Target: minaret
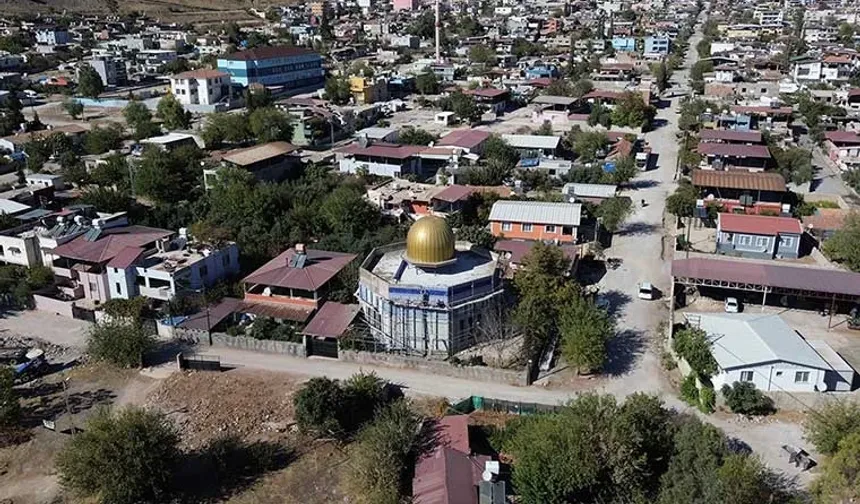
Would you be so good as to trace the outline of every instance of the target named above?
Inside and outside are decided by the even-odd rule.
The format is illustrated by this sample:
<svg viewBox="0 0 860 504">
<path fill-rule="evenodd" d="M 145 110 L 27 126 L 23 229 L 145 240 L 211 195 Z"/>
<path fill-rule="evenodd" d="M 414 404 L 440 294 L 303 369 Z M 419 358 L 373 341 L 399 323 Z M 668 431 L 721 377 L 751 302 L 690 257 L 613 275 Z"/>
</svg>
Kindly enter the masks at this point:
<svg viewBox="0 0 860 504">
<path fill-rule="evenodd" d="M 437 63 L 441 63 L 440 44 L 440 31 L 441 27 L 440 18 L 440 9 L 439 0 L 435 0 L 435 46 L 436 50 L 435 57 Z"/>
</svg>

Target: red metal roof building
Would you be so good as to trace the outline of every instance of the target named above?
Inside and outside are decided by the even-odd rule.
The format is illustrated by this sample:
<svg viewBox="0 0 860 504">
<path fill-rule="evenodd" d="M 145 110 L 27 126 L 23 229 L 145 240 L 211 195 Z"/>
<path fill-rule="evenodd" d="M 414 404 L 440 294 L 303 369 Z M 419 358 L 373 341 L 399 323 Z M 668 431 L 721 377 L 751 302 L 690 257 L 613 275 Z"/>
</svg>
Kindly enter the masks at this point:
<svg viewBox="0 0 860 504">
<path fill-rule="evenodd" d="M 752 145 L 723 143 L 699 142 L 697 152 L 703 156 L 702 167 L 711 167 L 715 169 L 731 169 L 764 170 L 772 159 L 767 146 L 763 145 Z"/>
<path fill-rule="evenodd" d="M 802 227 L 800 221 L 794 218 L 757 215 L 752 215 L 725 213 L 720 213 L 718 217 L 719 221 L 719 229 L 727 232 L 744 233 L 775 236 L 775 235 L 788 233 L 797 234 L 802 233 Z"/>
<path fill-rule="evenodd" d="M 441 146 L 451 146 L 464 148 L 471 152 L 479 154 L 483 153 L 483 147 L 485 143 L 490 136 L 490 132 L 484 130 L 470 129 L 455 130 L 446 135 L 439 140 L 436 145 Z"/>
<path fill-rule="evenodd" d="M 252 313 L 256 310 L 272 317 L 298 321 L 307 320 L 311 313 L 320 307 L 327 295 L 330 281 L 344 268 L 355 259 L 357 255 L 319 250 L 307 250 L 301 245 L 297 245 L 298 250 L 294 247 L 282 253 L 243 279 L 245 304 L 257 305 L 252 309 L 246 306 L 245 310 Z M 302 320 L 296 320 L 300 315 Z"/>
<path fill-rule="evenodd" d="M 718 130 L 710 129 L 704 129 L 699 132 L 700 141 L 705 142 L 710 142 L 732 144 L 759 144 L 763 141 L 761 132 L 757 131 Z"/>
<path fill-rule="evenodd" d="M 757 214 L 762 212 L 781 213 L 783 201 L 787 192 L 785 181 L 781 174 L 768 172 L 722 171 L 708 170 L 693 170 L 691 178 L 693 185 L 699 190 L 700 194 L 706 205 L 720 205 L 724 211 L 730 212 L 741 211 L 745 213 Z"/>
</svg>

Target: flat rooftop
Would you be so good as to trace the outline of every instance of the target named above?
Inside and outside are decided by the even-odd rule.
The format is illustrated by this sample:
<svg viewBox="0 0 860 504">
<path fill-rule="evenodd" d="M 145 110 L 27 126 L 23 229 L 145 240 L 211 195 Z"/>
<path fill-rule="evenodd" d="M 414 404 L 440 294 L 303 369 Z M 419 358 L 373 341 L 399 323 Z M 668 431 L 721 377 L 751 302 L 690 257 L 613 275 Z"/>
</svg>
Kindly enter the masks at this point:
<svg viewBox="0 0 860 504">
<path fill-rule="evenodd" d="M 496 268 L 496 260 L 487 252 L 480 252 L 462 248 L 458 245 L 456 253 L 456 263 L 433 269 L 417 267 L 405 261 L 405 243 L 384 251 L 370 270 L 375 275 L 393 285 L 417 285 L 428 287 L 448 288 L 492 276 Z"/>
</svg>

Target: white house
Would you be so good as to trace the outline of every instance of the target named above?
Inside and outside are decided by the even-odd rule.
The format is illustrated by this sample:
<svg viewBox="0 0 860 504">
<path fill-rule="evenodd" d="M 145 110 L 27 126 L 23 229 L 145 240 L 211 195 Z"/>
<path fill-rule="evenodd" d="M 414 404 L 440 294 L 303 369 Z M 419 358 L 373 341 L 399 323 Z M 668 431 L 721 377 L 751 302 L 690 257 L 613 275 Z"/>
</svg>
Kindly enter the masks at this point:
<svg viewBox="0 0 860 504">
<path fill-rule="evenodd" d="M 752 382 L 759 390 L 778 392 L 850 391 L 854 380 L 854 370 L 827 344 L 820 341 L 808 342 L 794 330 L 778 315 L 745 313 L 686 313 L 685 317 L 690 324 L 705 331 L 711 343 L 712 353 L 719 367 L 718 373 L 711 378 L 715 389 L 720 389 L 722 385 L 736 382 Z"/>
<path fill-rule="evenodd" d="M 184 105 L 213 105 L 219 102 L 225 97 L 229 96 L 230 84 L 230 77 L 228 73 L 216 70 L 206 69 L 200 69 L 181 73 L 170 77 L 171 93 Z"/>
</svg>

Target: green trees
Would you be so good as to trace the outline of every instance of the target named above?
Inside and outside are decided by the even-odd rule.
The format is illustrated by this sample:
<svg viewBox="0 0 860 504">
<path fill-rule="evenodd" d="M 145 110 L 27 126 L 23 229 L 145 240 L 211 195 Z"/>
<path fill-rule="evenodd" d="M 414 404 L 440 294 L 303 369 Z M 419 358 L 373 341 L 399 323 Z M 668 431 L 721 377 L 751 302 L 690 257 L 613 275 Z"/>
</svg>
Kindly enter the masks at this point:
<svg viewBox="0 0 860 504">
<path fill-rule="evenodd" d="M 559 327 L 562 354 L 569 365 L 576 369 L 578 373 L 587 374 L 601 370 L 607 358 L 606 342 L 614 335 L 614 324 L 608 313 L 582 296 L 578 289 L 569 284 L 561 292 L 559 296 L 561 305 Z"/>
<path fill-rule="evenodd" d="M 678 355 L 686 360 L 694 372 L 703 377 L 709 377 L 715 374 L 718 368 L 716 361 L 713 356 L 711 350 L 711 345 L 704 330 L 694 327 L 687 327 L 677 332 L 674 337 L 672 345 L 674 350 Z"/>
<path fill-rule="evenodd" d="M 78 95 L 91 98 L 97 98 L 104 90 L 104 84 L 101 78 L 94 68 L 88 65 L 82 65 L 79 70 L 77 88 L 76 90 Z"/>
<path fill-rule="evenodd" d="M 434 142 L 439 138 L 435 135 L 430 133 L 423 129 L 410 126 L 400 128 L 398 135 L 398 140 L 400 144 L 417 145 L 422 145 L 426 146 Z"/>
<path fill-rule="evenodd" d="M 817 504 L 831 504 L 835 503 L 846 504 L 853 502 L 860 493 L 860 432 L 854 432 L 841 440 L 836 451 L 832 457 L 824 462 L 822 474 L 813 483 L 811 490 Z"/>
<path fill-rule="evenodd" d="M 157 107 L 156 115 L 162 120 L 162 123 L 167 130 L 188 129 L 191 123 L 191 113 L 185 110 L 177 98 L 172 94 L 168 93 L 159 100 Z"/>
<path fill-rule="evenodd" d="M 860 213 L 854 212 L 846 217 L 842 228 L 839 230 L 830 238 L 823 243 L 823 250 L 831 260 L 838 262 L 853 271 L 860 271 Z"/>
<path fill-rule="evenodd" d="M 349 102 L 352 96 L 350 89 L 350 84 L 347 78 L 343 76 L 330 76 L 325 83 L 325 93 L 328 100 L 337 105 L 343 105 Z"/>
<path fill-rule="evenodd" d="M 152 120 L 152 115 L 146 105 L 139 101 L 130 101 L 123 110 L 123 115 L 128 125 L 133 131 L 133 139 L 139 140 L 160 134 L 160 128 Z"/>
<path fill-rule="evenodd" d="M 72 119 L 77 119 L 83 114 L 84 108 L 83 104 L 78 101 L 69 98 L 64 101 L 62 105 L 64 110 L 67 112 Z"/>
<path fill-rule="evenodd" d="M 552 136 L 554 133 L 553 129 L 552 124 L 549 120 L 545 120 L 541 125 L 535 132 L 534 134 L 537 135 Z"/>
<path fill-rule="evenodd" d="M 595 103 L 592 107 L 587 120 L 587 124 L 590 126 L 600 125 L 607 129 L 612 126 L 612 121 L 611 110 L 605 106 L 599 103 Z"/>
<path fill-rule="evenodd" d="M 71 438 L 57 457 L 57 465 L 62 485 L 79 496 L 86 498 L 94 497 L 101 502 L 120 504 L 134 504 L 140 502 L 164 502 L 179 455 L 177 446 L 179 439 L 176 429 L 163 415 L 133 407 L 113 412 L 106 409 L 97 410 L 90 418 L 84 430 Z"/>
<path fill-rule="evenodd" d="M 250 135 L 248 128 L 248 124 L 247 117 L 241 114 L 233 114 L 221 112 L 216 112 L 207 116 L 201 136 L 207 148 L 213 149 L 221 147 L 223 143 L 238 144 L 246 142 Z"/>
<path fill-rule="evenodd" d="M 308 381 L 302 389 L 296 393 L 293 400 L 296 422 L 301 430 L 311 434 L 344 438 L 351 437 L 373 418 L 377 410 L 386 406 L 396 398 L 383 380 L 373 373 L 358 373 L 343 382 L 326 378 L 314 378 Z"/>
<path fill-rule="evenodd" d="M 674 193 L 667 197 L 666 202 L 666 208 L 669 213 L 673 214 L 679 218 L 692 217 L 694 212 L 699 194 L 697 189 L 686 179 L 681 179 L 677 188 Z"/>
<path fill-rule="evenodd" d="M 851 434 L 860 434 L 860 404 L 851 400 L 833 400 L 811 412 L 807 417 L 803 425 L 805 437 L 808 441 L 812 442 L 820 452 L 829 455 L 835 454 L 841 441 Z"/>
<path fill-rule="evenodd" d="M 93 325 L 87 337 L 87 351 L 94 359 L 106 361 L 119 367 L 129 368 L 142 366 L 144 354 L 154 347 L 155 343 L 154 337 L 136 321 L 112 320 Z"/>
<path fill-rule="evenodd" d="M 609 395 L 584 394 L 573 400 L 559 413 L 521 417 L 505 430 L 511 429 L 503 448 L 513 459 L 513 483 L 522 503 L 530 504 L 550 504 L 572 502 L 647 502 L 656 494 L 658 477 L 665 469 L 665 464 L 671 449 L 671 432 L 670 415 L 655 397 L 633 394 L 621 406 Z"/>
<path fill-rule="evenodd" d="M 12 368 L 8 366 L 0 367 L 0 432 L 17 426 L 21 412 L 19 401 L 17 395 L 13 389 L 14 379 L 14 372 Z"/>
<path fill-rule="evenodd" d="M 440 100 L 441 108 L 446 111 L 453 111 L 462 122 L 473 122 L 479 118 L 480 112 L 473 97 L 465 94 L 461 91 L 457 90 L 444 99 Z"/>
<path fill-rule="evenodd" d="M 122 146 L 123 130 L 119 124 L 112 123 L 107 126 L 94 126 L 91 130 L 86 133 L 83 143 L 84 149 L 88 154 L 102 154 L 110 150 L 118 149 Z"/>
<path fill-rule="evenodd" d="M 650 65 L 650 70 L 659 92 L 663 91 L 669 87 L 669 83 L 671 76 L 671 71 L 664 60 L 661 62 Z"/>
<path fill-rule="evenodd" d="M 472 62 L 487 65 L 495 65 L 496 61 L 496 54 L 494 50 L 482 44 L 478 44 L 471 47 L 469 51 L 469 60 Z"/>
<path fill-rule="evenodd" d="M 354 447 L 352 462 L 347 469 L 346 480 L 346 487 L 359 504 L 397 504 L 401 502 L 404 484 L 409 478 L 409 461 L 414 455 L 418 441 L 421 418 L 412 411 L 408 402 L 401 399 L 381 409 L 374 420 L 358 433 L 357 442 Z"/>
<path fill-rule="evenodd" d="M 723 385 L 721 391 L 726 401 L 727 406 L 735 413 L 750 415 L 765 415 L 773 412 L 774 408 L 773 401 L 756 388 L 754 384 L 750 382 L 734 382 L 731 386 L 727 384 Z"/>
<path fill-rule="evenodd" d="M 813 181 L 814 171 L 812 164 L 812 155 L 809 150 L 797 147 L 792 147 L 787 149 L 783 149 L 771 143 L 768 147 L 777 164 L 778 170 L 783 176 L 785 180 L 795 184 L 802 184 Z"/>
<path fill-rule="evenodd" d="M 608 152 L 609 140 L 605 132 L 599 131 L 577 131 L 573 136 L 573 150 L 577 155 L 579 160 L 586 163 L 595 161 L 597 159 L 603 157 Z"/>
<path fill-rule="evenodd" d="M 624 126 L 634 128 L 644 128 L 648 126 L 655 115 L 656 111 L 653 106 L 646 104 L 641 94 L 636 92 L 625 92 L 617 102 L 611 114 L 612 123 L 619 126 Z"/>
<path fill-rule="evenodd" d="M 426 72 L 416 76 L 416 90 L 419 94 L 426 95 L 434 95 L 439 93 L 440 85 L 438 77 L 433 72 Z"/>
<path fill-rule="evenodd" d="M 621 226 L 632 212 L 632 203 L 630 199 L 626 197 L 613 197 L 602 201 L 595 211 L 596 217 L 600 218 L 602 227 L 612 233 L 616 232 Z"/>
<path fill-rule="evenodd" d="M 256 139 L 258 143 L 264 143 L 278 141 L 284 141 L 288 142 L 292 140 L 294 128 L 290 115 L 274 107 L 260 107 L 251 112 L 248 118 L 248 124 L 251 133 Z"/>
</svg>

